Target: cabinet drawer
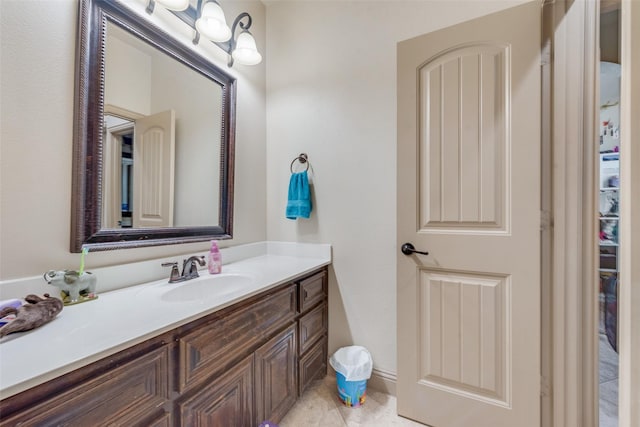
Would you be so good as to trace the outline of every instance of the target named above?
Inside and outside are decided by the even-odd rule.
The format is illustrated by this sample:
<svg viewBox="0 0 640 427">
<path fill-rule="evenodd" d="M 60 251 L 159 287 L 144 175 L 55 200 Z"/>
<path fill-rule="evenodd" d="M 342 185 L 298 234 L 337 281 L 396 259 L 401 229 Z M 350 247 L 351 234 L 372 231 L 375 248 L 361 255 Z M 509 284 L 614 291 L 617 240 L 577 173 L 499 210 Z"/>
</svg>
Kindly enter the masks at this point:
<svg viewBox="0 0 640 427">
<path fill-rule="evenodd" d="M 164 346 L 145 355 L 127 362 L 104 374 L 95 376 L 79 385 L 65 389 L 61 388 L 53 397 L 43 403 L 21 411 L 10 417 L 2 417 L 1 426 L 67 426 L 95 426 L 98 419 L 104 425 L 124 425 L 128 426 L 149 425 L 160 418 L 168 418 L 162 407 L 169 399 L 170 388 L 167 380 L 170 367 L 170 351 L 168 346 Z"/>
<path fill-rule="evenodd" d="M 299 323 L 299 336 L 300 342 L 299 344 L 300 354 L 304 353 L 321 337 L 327 333 L 328 321 L 327 304 L 322 304 L 300 318 Z"/>
<path fill-rule="evenodd" d="M 291 285 L 250 305 L 241 307 L 237 310 L 215 319 L 179 339 L 179 391 L 181 392 L 189 386 L 202 382 L 233 362 L 249 354 L 258 343 L 265 340 L 278 329 L 295 319 L 297 298 L 295 285 Z"/>
<path fill-rule="evenodd" d="M 303 280 L 299 283 L 300 291 L 300 305 L 299 309 L 301 313 L 303 313 L 317 303 L 324 299 L 326 294 L 326 270 L 324 270 L 308 278 Z"/>
<path fill-rule="evenodd" d="M 324 378 L 327 373 L 327 337 L 325 336 L 302 357 L 299 362 L 299 395 L 302 395 L 311 382 L 315 380 Z"/>
</svg>

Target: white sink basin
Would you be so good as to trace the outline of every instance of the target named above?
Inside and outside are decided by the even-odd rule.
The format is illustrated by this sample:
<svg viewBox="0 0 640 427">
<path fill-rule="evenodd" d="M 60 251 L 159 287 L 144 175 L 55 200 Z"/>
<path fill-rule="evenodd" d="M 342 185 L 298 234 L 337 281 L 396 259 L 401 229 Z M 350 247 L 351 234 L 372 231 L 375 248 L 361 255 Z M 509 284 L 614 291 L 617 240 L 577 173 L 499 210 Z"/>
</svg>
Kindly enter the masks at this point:
<svg viewBox="0 0 640 427">
<path fill-rule="evenodd" d="M 205 300 L 209 300 L 234 293 L 240 291 L 249 286 L 255 281 L 252 276 L 240 274 L 223 274 L 217 275 L 209 275 L 179 283 L 168 285 L 167 289 L 162 293 L 160 299 L 167 302 L 187 302 Z"/>
</svg>

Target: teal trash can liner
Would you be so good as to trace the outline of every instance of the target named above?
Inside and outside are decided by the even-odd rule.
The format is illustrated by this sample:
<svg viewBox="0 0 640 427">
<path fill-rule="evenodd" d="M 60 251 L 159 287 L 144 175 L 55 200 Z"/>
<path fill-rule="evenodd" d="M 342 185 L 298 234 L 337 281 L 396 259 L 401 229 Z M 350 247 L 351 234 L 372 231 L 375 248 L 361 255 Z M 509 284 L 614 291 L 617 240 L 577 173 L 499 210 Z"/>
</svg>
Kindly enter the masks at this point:
<svg viewBox="0 0 640 427">
<path fill-rule="evenodd" d="M 330 359 L 330 364 L 336 372 L 336 377 L 338 393 L 340 399 L 346 406 L 353 407 L 357 407 L 363 404 L 366 399 L 366 390 L 367 380 L 370 378 L 372 370 L 372 359 L 368 350 L 361 346 L 350 346 L 341 348 L 334 353 Z"/>
</svg>

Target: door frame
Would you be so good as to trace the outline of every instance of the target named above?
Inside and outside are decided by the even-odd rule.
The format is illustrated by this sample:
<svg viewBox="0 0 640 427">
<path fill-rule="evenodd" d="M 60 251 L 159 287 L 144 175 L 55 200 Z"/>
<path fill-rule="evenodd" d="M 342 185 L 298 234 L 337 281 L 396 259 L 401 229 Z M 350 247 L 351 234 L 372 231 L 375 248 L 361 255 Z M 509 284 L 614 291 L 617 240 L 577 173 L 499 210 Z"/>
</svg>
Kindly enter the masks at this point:
<svg viewBox="0 0 640 427">
<path fill-rule="evenodd" d="M 599 38 L 600 0 L 543 0 L 542 118 L 542 199 L 541 203 L 542 261 L 542 425 L 546 427 L 594 427 L 599 424 L 598 339 L 598 252 L 596 244 L 598 229 L 598 157 L 594 146 L 597 136 L 599 110 Z M 619 322 L 619 426 L 640 425 L 640 364 L 634 363 L 640 354 L 640 338 L 634 325 L 640 324 L 640 264 L 630 261 L 640 250 L 640 231 L 632 225 L 640 221 L 640 199 L 632 197 L 631 183 L 640 181 L 640 175 L 631 165 L 640 163 L 640 150 L 633 150 L 631 135 L 640 135 L 640 122 L 631 120 L 640 113 L 640 79 L 634 78 L 640 71 L 640 56 L 636 53 L 640 44 L 640 29 L 632 27 L 632 22 L 640 22 L 640 6 L 629 0 L 621 0 L 621 143 L 625 148 L 624 162 L 621 166 L 621 181 L 625 189 L 621 193 L 620 265 L 618 318 Z"/>
<path fill-rule="evenodd" d="M 597 279 L 598 251 L 596 246 L 598 227 L 598 209 L 596 196 L 598 189 L 598 161 L 595 146 L 599 108 L 599 24 L 600 0 L 544 0 L 543 48 L 548 52 L 549 64 L 543 64 L 543 136 L 543 147 L 547 147 L 546 166 L 550 182 L 543 184 L 543 206 L 548 206 L 547 248 L 552 254 L 543 253 L 543 300 L 543 384 L 549 384 L 547 396 L 542 395 L 543 423 L 544 427 L 595 427 L 599 424 L 598 349 L 598 283 Z M 619 422 L 621 426 L 640 425 L 640 415 L 632 397 L 634 384 L 640 384 L 640 368 L 631 369 L 631 356 L 640 344 L 630 333 L 632 316 L 636 323 L 640 321 L 640 313 L 633 313 L 630 302 L 632 290 L 629 278 L 632 271 L 621 271 L 621 303 L 618 307 L 620 324 Z M 624 28 L 631 32 L 631 17 L 624 18 L 624 6 L 627 1 L 623 0 L 622 58 L 630 55 L 629 35 Z M 640 128 L 627 114 L 627 120 L 622 122 L 622 143 L 630 136 L 631 125 Z M 630 256 L 633 238 L 624 243 L 621 238 L 621 253 Z M 627 97 L 628 108 L 632 103 L 623 82 L 622 98 Z M 623 64 L 623 75 L 631 76 L 630 64 Z M 621 229 L 621 236 L 631 236 L 631 232 Z"/>
<path fill-rule="evenodd" d="M 596 427 L 598 422 L 597 389 L 597 341 L 593 333 L 597 325 L 596 261 L 596 158 L 591 141 L 595 141 L 596 78 L 599 34 L 598 18 L 599 6 L 598 1 L 546 0 L 543 5 L 543 126 L 542 231 L 543 235 L 542 256 L 543 269 L 542 302 L 542 420 L 545 427 Z"/>
<path fill-rule="evenodd" d="M 103 182 L 103 192 L 102 226 L 105 228 L 121 228 L 119 224 L 114 224 L 114 218 L 122 217 L 121 207 L 122 195 L 122 140 L 124 135 L 134 133 L 135 127 L 135 122 L 130 122 L 105 128 L 104 136 L 103 157 L 103 169 L 104 173 Z M 107 176 L 110 182 L 107 182 Z"/>
<path fill-rule="evenodd" d="M 637 51 L 640 47 L 640 5 L 636 1 L 622 0 L 620 17 L 621 35 L 621 143 L 622 151 L 620 177 L 621 181 L 620 228 L 620 264 L 618 319 L 619 331 L 618 335 L 620 356 L 619 361 L 619 426 L 640 425 L 640 364 L 636 362 L 640 356 L 640 338 L 637 325 L 640 325 L 640 264 L 631 260 L 637 259 L 640 250 L 640 201 L 636 195 L 639 188 L 640 174 L 634 165 L 640 164 L 640 151 L 631 139 L 640 137 L 640 124 L 637 119 L 640 109 L 640 78 L 637 77 L 640 72 L 640 55 Z"/>
</svg>

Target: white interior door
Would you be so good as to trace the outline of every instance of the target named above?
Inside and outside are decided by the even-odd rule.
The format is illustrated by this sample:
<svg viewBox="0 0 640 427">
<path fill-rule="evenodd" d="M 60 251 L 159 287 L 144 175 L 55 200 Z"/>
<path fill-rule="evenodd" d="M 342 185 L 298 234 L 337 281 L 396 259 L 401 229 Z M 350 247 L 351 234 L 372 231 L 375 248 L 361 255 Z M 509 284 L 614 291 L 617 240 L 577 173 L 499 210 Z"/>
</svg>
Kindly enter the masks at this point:
<svg viewBox="0 0 640 427">
<path fill-rule="evenodd" d="M 175 113 L 172 109 L 163 112 L 137 119 L 135 125 L 133 155 L 134 168 L 132 224 L 134 228 L 143 227 L 173 227 L 174 181 L 175 155 Z"/>
<path fill-rule="evenodd" d="M 430 255 L 398 253 L 398 374 L 397 393 L 399 414 L 433 426 L 539 427 L 540 423 L 540 88 L 541 3 L 536 1 L 399 43 L 398 52 L 398 250 L 405 241 Z"/>
<path fill-rule="evenodd" d="M 121 186 L 122 164 L 122 150 L 120 138 L 110 130 L 106 130 L 103 139 L 104 143 L 103 152 L 103 197 L 102 220 L 101 224 L 102 228 L 118 228 L 121 217 Z"/>
</svg>

